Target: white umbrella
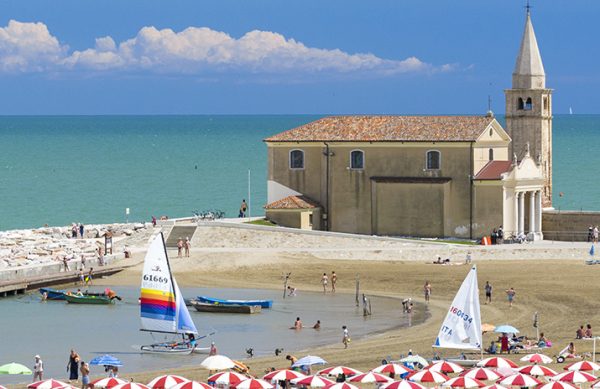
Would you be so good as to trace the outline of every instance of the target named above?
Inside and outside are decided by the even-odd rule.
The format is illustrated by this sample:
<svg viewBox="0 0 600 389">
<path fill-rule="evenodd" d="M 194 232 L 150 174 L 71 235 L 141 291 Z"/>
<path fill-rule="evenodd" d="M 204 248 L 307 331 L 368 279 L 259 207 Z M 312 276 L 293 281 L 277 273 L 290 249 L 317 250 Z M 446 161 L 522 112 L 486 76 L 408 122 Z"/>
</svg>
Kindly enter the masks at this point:
<svg viewBox="0 0 600 389">
<path fill-rule="evenodd" d="M 428 366 L 429 364 L 426 359 L 418 355 L 410 355 L 406 357 L 401 359 L 400 358 L 400 362 L 407 363 L 416 363 L 421 365 L 424 367 Z"/>
<path fill-rule="evenodd" d="M 200 366 L 206 369 L 211 370 L 223 370 L 230 369 L 236 366 L 234 362 L 229 358 L 225 356 L 221 355 L 213 355 L 215 356 L 210 356 L 203 360 L 200 364 Z"/>
<path fill-rule="evenodd" d="M 323 359 L 321 357 L 308 355 L 302 358 L 301 358 L 295 362 L 292 366 L 293 367 L 309 366 L 319 364 L 326 364 L 327 362 Z"/>
</svg>

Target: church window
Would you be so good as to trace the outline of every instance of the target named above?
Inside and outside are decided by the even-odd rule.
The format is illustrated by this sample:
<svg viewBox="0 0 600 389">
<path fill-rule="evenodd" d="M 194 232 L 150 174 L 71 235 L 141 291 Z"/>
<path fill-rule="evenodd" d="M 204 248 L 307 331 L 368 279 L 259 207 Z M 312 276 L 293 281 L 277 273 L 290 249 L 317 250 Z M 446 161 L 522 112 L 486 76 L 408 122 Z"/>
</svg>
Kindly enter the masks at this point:
<svg viewBox="0 0 600 389">
<path fill-rule="evenodd" d="M 548 97 L 544 97 L 543 100 L 543 107 L 545 111 L 548 111 Z"/>
<path fill-rule="evenodd" d="M 428 151 L 426 155 L 426 169 L 429 170 L 439 170 L 440 168 L 440 164 L 441 156 L 439 151 L 431 150 L 433 151 Z"/>
<path fill-rule="evenodd" d="M 526 102 L 525 103 L 525 108 L 523 109 L 528 110 L 532 110 L 532 100 L 531 98 L 527 98 Z"/>
<path fill-rule="evenodd" d="M 517 105 L 517 109 L 519 110 L 523 110 L 524 108 L 524 102 L 522 98 L 518 98 Z"/>
<path fill-rule="evenodd" d="M 488 152 L 488 157 L 489 161 L 495 160 L 494 159 L 494 149 L 492 148 L 490 148 Z"/>
<path fill-rule="evenodd" d="M 291 150 L 290 153 L 290 158 L 289 163 L 290 169 L 304 169 L 304 152 L 301 150 L 295 149 L 297 150 Z"/>
<path fill-rule="evenodd" d="M 353 169 L 364 169 L 364 152 L 360 150 L 352 150 L 350 154 L 350 168 Z"/>
</svg>

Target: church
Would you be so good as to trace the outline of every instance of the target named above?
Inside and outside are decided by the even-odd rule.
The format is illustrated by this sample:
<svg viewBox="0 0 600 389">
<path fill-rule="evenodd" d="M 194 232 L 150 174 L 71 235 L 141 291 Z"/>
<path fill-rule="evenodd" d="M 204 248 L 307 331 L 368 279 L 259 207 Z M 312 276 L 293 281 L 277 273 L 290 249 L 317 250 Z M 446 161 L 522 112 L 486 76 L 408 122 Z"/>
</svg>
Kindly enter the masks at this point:
<svg viewBox="0 0 600 389">
<path fill-rule="evenodd" d="M 491 112 L 483 116 L 336 116 L 326 117 L 265 139 L 268 155 L 268 203 L 265 207 L 266 217 L 279 225 L 298 228 L 375 235 L 397 236 L 479 238 L 502 226 L 506 236 L 526 236 L 533 241 L 542 239 L 542 209 L 552 207 L 552 90 L 546 88 L 543 64 L 528 9 L 521 43 L 512 77 L 512 88 L 506 90 L 506 128 L 502 127 Z"/>
</svg>

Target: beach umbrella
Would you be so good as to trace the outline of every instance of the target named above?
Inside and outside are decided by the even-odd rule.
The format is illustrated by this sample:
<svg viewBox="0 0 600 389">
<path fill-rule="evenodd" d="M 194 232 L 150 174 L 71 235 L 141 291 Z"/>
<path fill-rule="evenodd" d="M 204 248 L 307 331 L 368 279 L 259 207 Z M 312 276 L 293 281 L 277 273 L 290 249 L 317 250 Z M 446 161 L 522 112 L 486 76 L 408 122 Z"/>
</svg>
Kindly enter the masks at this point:
<svg viewBox="0 0 600 389">
<path fill-rule="evenodd" d="M 195 381 L 185 381 L 187 382 L 182 382 L 175 385 L 175 386 L 171 387 L 171 389 L 214 389 L 214 388 L 204 383 Z"/>
<path fill-rule="evenodd" d="M 578 388 L 568 382 L 554 381 L 549 383 L 548 383 L 537 388 L 538 389 L 576 389 Z"/>
<path fill-rule="evenodd" d="M 470 378 L 463 376 L 452 378 L 445 382 L 441 385 L 442 387 L 463 388 L 481 388 L 487 385 L 476 379 Z"/>
<path fill-rule="evenodd" d="M 113 377 L 106 377 L 108 378 L 103 378 L 95 380 L 90 383 L 94 388 L 105 389 L 110 389 L 114 387 L 115 386 L 128 383 L 128 381 Z"/>
<path fill-rule="evenodd" d="M 452 362 L 444 361 L 438 361 L 427 367 L 426 368 L 426 369 L 443 373 L 460 373 L 460 372 L 464 371 L 464 368 L 457 364 Z"/>
<path fill-rule="evenodd" d="M 482 381 L 491 381 L 499 379 L 502 376 L 494 371 L 488 368 L 474 368 L 461 373 L 461 376 L 479 380 Z"/>
<path fill-rule="evenodd" d="M 516 369 L 518 373 L 526 374 L 532 376 L 542 376 L 551 377 L 556 375 L 557 373 L 553 370 L 547 367 L 539 365 L 527 365 Z"/>
<path fill-rule="evenodd" d="M 112 388 L 113 389 L 150 389 L 149 387 L 145 385 L 140 383 L 129 382 L 124 384 L 118 385 Z"/>
<path fill-rule="evenodd" d="M 263 376 L 263 380 L 272 381 L 274 380 L 279 381 L 290 381 L 295 379 L 299 379 L 306 378 L 307 376 L 299 372 L 293 370 L 285 369 L 273 371 Z"/>
<path fill-rule="evenodd" d="M 270 383 L 261 379 L 249 378 L 247 379 L 242 381 L 232 386 L 238 389 L 271 389 L 275 387 Z"/>
<path fill-rule="evenodd" d="M 183 377 L 176 375 L 163 375 L 153 379 L 153 380 L 146 385 L 152 389 L 169 389 L 178 384 L 184 382 L 189 382 L 189 380 Z"/>
<path fill-rule="evenodd" d="M 304 385 L 310 387 L 321 388 L 335 384 L 335 382 L 317 375 L 311 375 L 304 378 L 290 381 L 295 385 L 299 386 L 300 385 Z"/>
<path fill-rule="evenodd" d="M 117 358 L 107 354 L 100 356 L 96 357 L 89 361 L 89 364 L 92 365 L 115 366 L 123 366 L 122 362 Z"/>
<path fill-rule="evenodd" d="M 72 386 L 62 381 L 51 379 L 45 379 L 47 380 L 38 381 L 31 384 L 26 387 L 29 389 L 56 389 L 60 388 L 71 387 Z"/>
<path fill-rule="evenodd" d="M 349 382 L 364 383 L 387 383 L 393 381 L 393 379 L 387 376 L 377 373 L 370 372 L 356 375 L 349 379 Z"/>
<path fill-rule="evenodd" d="M 7 389 L 7 388 L 1 385 L 0 384 L 0 389 Z"/>
<path fill-rule="evenodd" d="M 496 326 L 492 324 L 487 323 L 483 323 L 481 326 L 481 329 L 482 333 L 490 332 L 495 330 Z"/>
<path fill-rule="evenodd" d="M 234 385 L 248 378 L 241 374 L 234 372 L 221 372 L 208 377 L 207 382 L 213 382 L 217 384 L 226 385 Z"/>
<path fill-rule="evenodd" d="M 496 382 L 500 384 L 506 386 L 532 387 L 536 386 L 541 384 L 542 382 L 528 375 L 519 373 L 515 373 L 515 374 L 505 377 Z"/>
<path fill-rule="evenodd" d="M 31 375 L 32 371 L 27 367 L 21 364 L 12 362 L 14 363 L 11 363 L 0 366 L 0 374 L 13 375 Z"/>
<path fill-rule="evenodd" d="M 327 368 L 317 372 L 318 375 L 322 375 L 337 376 L 341 374 L 343 374 L 348 377 L 357 375 L 362 374 L 362 372 L 352 368 L 344 366 L 337 366 L 333 367 Z"/>
<path fill-rule="evenodd" d="M 351 384 L 344 382 L 340 383 L 335 383 L 332 385 L 325 387 L 325 389 L 358 389 L 357 387 Z"/>
<path fill-rule="evenodd" d="M 575 362 L 568 365 L 564 368 L 565 370 L 574 371 L 595 371 L 600 370 L 600 365 L 597 363 L 589 361 L 578 361 L 580 362 Z"/>
<path fill-rule="evenodd" d="M 412 381 L 424 383 L 423 382 L 443 383 L 449 379 L 449 377 L 439 372 L 428 370 L 423 370 L 412 373 L 406 378 Z"/>
<path fill-rule="evenodd" d="M 600 380 L 591 385 L 591 388 L 595 389 L 599 389 L 600 387 Z"/>
<path fill-rule="evenodd" d="M 429 364 L 426 359 L 418 355 L 410 355 L 406 357 L 399 360 L 403 363 L 408 363 L 419 364 L 424 367 L 428 366 Z"/>
<path fill-rule="evenodd" d="M 535 353 L 533 354 L 528 354 L 521 358 L 520 357 L 520 361 L 534 363 L 541 363 L 545 364 L 553 362 L 552 358 L 549 357 L 543 354 Z"/>
<path fill-rule="evenodd" d="M 478 367 L 503 368 L 517 368 L 518 366 L 513 362 L 512 361 L 505 358 L 499 357 L 490 357 L 492 358 L 487 358 L 480 361 L 477 364 Z"/>
<path fill-rule="evenodd" d="M 237 365 L 231 359 L 223 355 L 213 355 L 215 356 L 210 356 L 203 360 L 200 364 L 200 366 L 206 369 L 211 370 L 225 370 L 230 369 L 235 367 Z"/>
<path fill-rule="evenodd" d="M 327 362 L 323 359 L 321 357 L 315 356 L 309 356 L 311 355 L 301 358 L 295 362 L 292 366 L 293 367 L 309 366 L 313 365 L 326 364 Z"/>
<path fill-rule="evenodd" d="M 426 389 L 424 386 L 418 383 L 407 380 L 402 380 L 400 381 L 394 381 L 387 384 L 385 384 L 379 389 Z"/>
<path fill-rule="evenodd" d="M 402 365 L 394 363 L 389 363 L 391 364 L 387 364 L 381 365 L 371 370 L 373 372 L 383 374 L 388 374 L 392 373 L 395 375 L 400 375 L 413 372 L 413 370 L 406 367 Z"/>
<path fill-rule="evenodd" d="M 568 382 L 576 384 L 595 381 L 597 378 L 593 375 L 588 373 L 577 371 L 569 371 L 556 375 L 550 378 L 551 380 L 556 381 Z"/>
<path fill-rule="evenodd" d="M 480 389 L 507 389 L 506 387 L 496 384 L 494 384 L 492 385 L 487 386 L 483 388 Z"/>
<path fill-rule="evenodd" d="M 514 334 L 519 333 L 519 330 L 514 327 L 510 325 L 499 325 L 501 326 L 497 326 L 494 330 L 495 333 L 510 333 Z"/>
</svg>

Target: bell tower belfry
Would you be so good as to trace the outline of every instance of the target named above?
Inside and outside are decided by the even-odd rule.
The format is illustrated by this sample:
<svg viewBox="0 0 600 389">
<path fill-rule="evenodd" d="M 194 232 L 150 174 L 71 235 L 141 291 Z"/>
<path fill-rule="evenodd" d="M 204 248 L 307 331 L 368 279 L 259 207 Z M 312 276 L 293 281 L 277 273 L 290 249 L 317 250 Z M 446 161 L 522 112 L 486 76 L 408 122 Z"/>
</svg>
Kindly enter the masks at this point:
<svg viewBox="0 0 600 389">
<path fill-rule="evenodd" d="M 525 27 L 514 71 L 512 75 L 512 88 L 505 90 L 506 104 L 506 129 L 512 140 L 510 147 L 510 154 L 516 156 L 519 161 L 525 156 L 527 149 L 540 166 L 545 180 L 542 193 L 543 207 L 552 207 L 552 89 L 547 89 L 545 83 L 545 73 L 531 20 L 530 10 L 528 5 L 526 16 Z"/>
</svg>

